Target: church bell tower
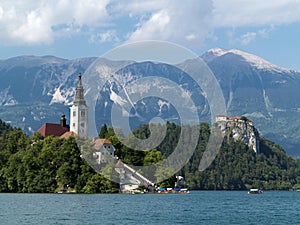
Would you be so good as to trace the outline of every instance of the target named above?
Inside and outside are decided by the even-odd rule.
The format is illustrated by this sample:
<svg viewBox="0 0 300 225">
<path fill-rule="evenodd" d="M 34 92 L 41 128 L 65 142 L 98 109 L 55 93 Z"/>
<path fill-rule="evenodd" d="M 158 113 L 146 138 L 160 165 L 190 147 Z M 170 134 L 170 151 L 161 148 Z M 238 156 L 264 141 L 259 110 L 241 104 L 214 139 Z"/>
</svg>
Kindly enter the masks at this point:
<svg viewBox="0 0 300 225">
<path fill-rule="evenodd" d="M 79 72 L 78 79 L 78 85 L 77 83 L 75 98 L 72 106 L 70 109 L 70 131 L 71 131 L 75 132 L 78 136 L 87 138 L 88 136 L 88 108 L 85 101 L 84 96 L 84 90 L 82 84 L 81 78 L 81 74 Z"/>
</svg>

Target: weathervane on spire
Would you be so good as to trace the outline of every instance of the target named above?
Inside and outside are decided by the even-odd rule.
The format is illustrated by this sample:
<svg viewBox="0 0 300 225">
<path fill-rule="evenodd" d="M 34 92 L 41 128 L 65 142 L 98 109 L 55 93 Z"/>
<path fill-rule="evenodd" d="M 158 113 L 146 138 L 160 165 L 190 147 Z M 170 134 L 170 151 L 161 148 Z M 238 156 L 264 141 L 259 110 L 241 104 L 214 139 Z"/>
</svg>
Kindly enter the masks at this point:
<svg viewBox="0 0 300 225">
<path fill-rule="evenodd" d="M 78 76 L 78 84 L 77 84 L 75 97 L 74 104 L 82 104 L 86 105 L 86 103 L 84 99 L 84 90 L 82 84 L 81 77 L 81 73 L 79 73 Z"/>
</svg>

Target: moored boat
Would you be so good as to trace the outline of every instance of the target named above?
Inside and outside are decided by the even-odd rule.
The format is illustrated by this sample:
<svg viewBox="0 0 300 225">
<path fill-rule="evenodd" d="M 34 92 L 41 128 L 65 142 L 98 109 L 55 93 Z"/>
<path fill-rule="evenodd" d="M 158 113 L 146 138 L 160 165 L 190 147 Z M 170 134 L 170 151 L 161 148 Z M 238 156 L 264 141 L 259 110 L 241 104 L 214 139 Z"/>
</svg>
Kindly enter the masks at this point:
<svg viewBox="0 0 300 225">
<path fill-rule="evenodd" d="M 250 189 L 248 192 L 248 194 L 262 194 L 262 190 L 258 189 Z"/>
<path fill-rule="evenodd" d="M 188 194 L 190 193 L 188 189 L 186 188 L 181 188 L 175 187 L 174 189 L 172 188 L 163 188 L 159 187 L 156 189 L 156 193 L 163 194 L 168 194 L 172 193 L 177 194 Z"/>
<path fill-rule="evenodd" d="M 181 188 L 181 189 L 174 192 L 177 194 L 189 194 L 190 193 L 188 189 L 186 188 Z"/>
</svg>

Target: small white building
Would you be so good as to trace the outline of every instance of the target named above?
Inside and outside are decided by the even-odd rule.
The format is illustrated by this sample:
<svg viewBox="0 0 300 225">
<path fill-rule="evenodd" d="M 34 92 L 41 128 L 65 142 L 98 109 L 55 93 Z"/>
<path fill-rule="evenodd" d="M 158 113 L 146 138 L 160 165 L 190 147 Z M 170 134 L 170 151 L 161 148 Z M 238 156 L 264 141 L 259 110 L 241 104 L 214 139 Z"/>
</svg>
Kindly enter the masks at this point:
<svg viewBox="0 0 300 225">
<path fill-rule="evenodd" d="M 114 157 L 115 148 L 114 147 L 110 141 L 106 139 L 95 139 L 94 144 L 94 150 L 95 148 L 94 157 L 95 157 L 98 164 L 111 162 L 110 161 L 115 158 Z"/>
<path fill-rule="evenodd" d="M 120 192 L 123 193 L 132 193 L 136 192 L 141 185 L 146 186 L 153 186 L 154 188 L 154 183 L 142 175 L 134 169 L 121 161 L 119 159 L 115 167 L 116 172 L 119 174 L 120 182 Z"/>
<path fill-rule="evenodd" d="M 225 115 L 217 115 L 216 118 L 216 122 L 226 122 L 228 119 L 229 118 Z"/>
</svg>

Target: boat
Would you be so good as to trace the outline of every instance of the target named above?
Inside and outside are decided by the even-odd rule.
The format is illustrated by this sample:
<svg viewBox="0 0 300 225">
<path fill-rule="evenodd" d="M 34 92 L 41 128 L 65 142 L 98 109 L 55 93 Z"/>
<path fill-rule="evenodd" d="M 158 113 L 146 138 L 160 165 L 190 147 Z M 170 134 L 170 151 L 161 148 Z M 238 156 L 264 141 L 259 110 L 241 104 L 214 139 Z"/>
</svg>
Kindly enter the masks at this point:
<svg viewBox="0 0 300 225">
<path fill-rule="evenodd" d="M 190 193 L 188 189 L 187 188 L 183 188 L 178 191 L 176 191 L 176 194 L 189 194 Z"/>
<path fill-rule="evenodd" d="M 163 194 L 171 194 L 169 193 L 178 194 L 188 194 L 190 193 L 188 189 L 187 188 L 183 188 L 175 187 L 174 189 L 172 188 L 163 188 L 159 187 L 156 189 L 156 193 Z"/>
<path fill-rule="evenodd" d="M 156 193 L 161 194 L 165 194 L 172 193 L 170 191 L 165 188 L 159 187 L 158 187 L 156 191 Z"/>
<path fill-rule="evenodd" d="M 174 188 L 169 187 L 167 188 L 161 187 L 157 187 L 156 189 L 156 193 L 163 194 L 167 194 L 171 193 L 176 194 L 189 194 L 190 192 L 187 188 L 183 188 L 184 186 L 184 178 L 181 176 L 176 176 L 177 180 L 175 183 Z"/>
<path fill-rule="evenodd" d="M 262 190 L 258 189 L 250 189 L 248 192 L 248 194 L 261 194 L 264 192 Z"/>
</svg>

